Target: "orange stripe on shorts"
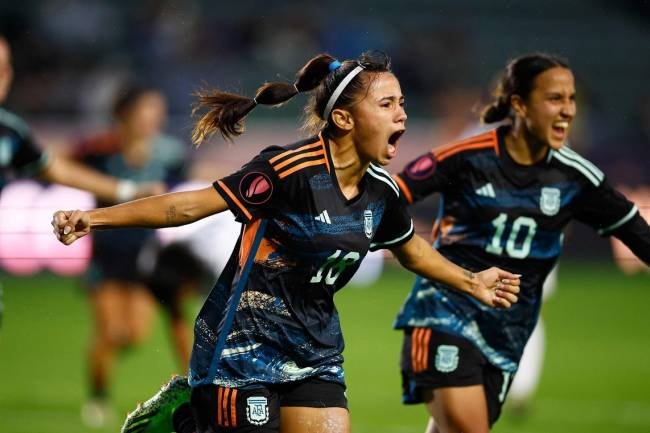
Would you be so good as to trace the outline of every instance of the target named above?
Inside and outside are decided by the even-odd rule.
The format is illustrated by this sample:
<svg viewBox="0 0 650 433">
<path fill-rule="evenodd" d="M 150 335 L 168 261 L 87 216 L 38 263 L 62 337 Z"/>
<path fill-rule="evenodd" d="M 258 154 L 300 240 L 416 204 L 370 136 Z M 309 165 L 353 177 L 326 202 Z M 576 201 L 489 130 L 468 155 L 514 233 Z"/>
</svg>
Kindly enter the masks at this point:
<svg viewBox="0 0 650 433">
<path fill-rule="evenodd" d="M 222 404 L 223 418 L 224 423 L 223 426 L 227 427 L 231 426 L 230 425 L 228 417 L 228 400 L 231 389 L 229 388 L 224 388 L 224 392 Z"/>
<path fill-rule="evenodd" d="M 222 424 L 223 426 L 222 419 L 221 405 L 223 394 L 223 388 L 218 386 L 217 391 L 217 425 L 221 426 Z"/>
<path fill-rule="evenodd" d="M 236 403 L 237 389 L 233 387 L 232 391 L 230 403 L 230 413 L 231 427 L 237 427 L 237 420 Z"/>
</svg>

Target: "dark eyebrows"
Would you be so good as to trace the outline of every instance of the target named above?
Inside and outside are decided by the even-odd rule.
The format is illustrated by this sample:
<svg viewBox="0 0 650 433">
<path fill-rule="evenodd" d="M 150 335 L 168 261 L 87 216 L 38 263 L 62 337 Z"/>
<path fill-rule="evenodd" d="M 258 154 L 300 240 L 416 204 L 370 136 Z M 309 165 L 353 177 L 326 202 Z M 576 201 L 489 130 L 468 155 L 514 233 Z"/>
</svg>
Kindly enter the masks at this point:
<svg viewBox="0 0 650 433">
<path fill-rule="evenodd" d="M 400 102 L 405 100 L 403 99 L 405 99 L 403 95 L 398 96 L 400 97 L 394 96 L 385 96 L 379 99 L 379 102 L 381 102 L 385 100 L 393 101 L 397 100 Z"/>
</svg>

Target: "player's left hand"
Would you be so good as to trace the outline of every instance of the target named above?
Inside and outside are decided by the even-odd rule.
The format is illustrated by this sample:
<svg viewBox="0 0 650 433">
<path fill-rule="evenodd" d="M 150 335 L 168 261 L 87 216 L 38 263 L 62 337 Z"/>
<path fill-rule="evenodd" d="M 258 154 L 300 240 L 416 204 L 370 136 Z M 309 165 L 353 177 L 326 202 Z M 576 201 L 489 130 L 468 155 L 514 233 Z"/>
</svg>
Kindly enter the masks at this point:
<svg viewBox="0 0 650 433">
<path fill-rule="evenodd" d="M 474 297 L 483 303 L 489 306 L 499 308 L 508 308 L 519 300 L 517 295 L 520 290 L 520 279 L 521 275 L 511 273 L 500 269 L 495 266 L 477 273 L 476 275 L 478 282 L 472 293 Z"/>
</svg>

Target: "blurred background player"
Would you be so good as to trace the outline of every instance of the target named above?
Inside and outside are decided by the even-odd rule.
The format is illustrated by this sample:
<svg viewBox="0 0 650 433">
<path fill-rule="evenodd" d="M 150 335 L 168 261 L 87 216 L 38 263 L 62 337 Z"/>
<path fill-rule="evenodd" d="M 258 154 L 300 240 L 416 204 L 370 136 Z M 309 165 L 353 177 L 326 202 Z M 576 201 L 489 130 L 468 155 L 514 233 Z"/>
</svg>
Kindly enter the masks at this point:
<svg viewBox="0 0 650 433">
<path fill-rule="evenodd" d="M 94 322 L 88 357 L 90 381 L 90 399 L 82 409 L 82 419 L 88 426 L 100 426 L 104 424 L 109 413 L 107 406 L 107 394 L 116 356 L 126 349 L 138 344 L 148 335 L 155 309 L 155 299 L 146 286 L 146 279 L 138 266 L 148 266 L 139 262 L 147 258 L 140 256 L 146 244 L 155 241 L 155 232 L 143 229 L 122 229 L 111 232 L 97 232 L 94 236 L 91 262 L 85 278 L 89 292 Z M 163 134 L 166 117 L 166 98 L 158 91 L 149 87 L 129 86 L 118 93 L 113 109 L 113 127 L 107 131 L 81 141 L 73 153 L 77 159 L 104 173 L 136 182 L 144 182 L 161 185 L 159 193 L 165 192 L 164 184 L 170 185 L 182 181 L 186 150 L 181 142 Z M 189 335 L 176 346 L 181 368 L 186 368 L 189 358 Z M 99 206 L 110 204 L 104 200 L 98 199 Z M 154 284 L 158 291 L 161 284 Z"/>
<path fill-rule="evenodd" d="M 34 177 L 47 181 L 90 191 L 106 203 L 115 203 L 149 195 L 161 191 L 159 186 L 147 183 L 139 185 L 129 180 L 120 180 L 102 174 L 62 157 L 47 152 L 37 145 L 27 124 L 18 116 L 0 106 L 0 194 L 4 185 L 10 180 L 21 177 Z M 10 47 L 8 41 L 0 34 L 0 104 L 4 103 L 8 95 L 14 75 Z M 2 321 L 3 308 L 2 299 L 2 288 L 0 284 L 0 325 Z"/>
<path fill-rule="evenodd" d="M 506 312 L 486 308 L 464 295 L 437 283 L 418 278 L 396 321 L 396 328 L 404 330 L 402 361 L 404 403 L 425 403 L 431 418 L 429 432 L 487 432 L 498 418 L 525 345 L 535 326 L 541 305 L 543 282 L 552 269 L 561 251 L 563 229 L 573 218 L 586 223 L 603 236 L 617 236 L 645 263 L 650 263 L 650 228 L 633 204 L 610 186 L 599 169 L 564 145 L 576 112 L 574 77 L 566 62 L 556 57 L 543 54 L 520 56 L 509 62 L 494 93 L 495 101 L 483 110 L 482 119 L 485 123 L 506 122 L 497 129 L 438 148 L 410 162 L 396 178 L 406 199 L 412 203 L 436 192 L 441 192 L 443 203 L 435 227 L 435 247 L 447 258 L 471 269 L 479 269 L 489 262 L 523 275 L 519 302 Z"/>
</svg>

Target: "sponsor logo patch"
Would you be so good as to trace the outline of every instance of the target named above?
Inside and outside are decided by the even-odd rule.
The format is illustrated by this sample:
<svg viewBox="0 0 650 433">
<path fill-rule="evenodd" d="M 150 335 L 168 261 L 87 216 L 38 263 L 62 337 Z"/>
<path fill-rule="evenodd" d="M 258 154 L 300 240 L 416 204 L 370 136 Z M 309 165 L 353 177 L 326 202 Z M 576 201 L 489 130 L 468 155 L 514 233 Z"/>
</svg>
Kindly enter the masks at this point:
<svg viewBox="0 0 650 433">
<path fill-rule="evenodd" d="M 457 368 L 459 360 L 459 350 L 457 346 L 451 345 L 440 345 L 437 349 L 435 360 L 435 368 L 439 371 L 444 373 L 453 372 Z"/>
<path fill-rule="evenodd" d="M 266 174 L 258 172 L 252 172 L 245 175 L 240 182 L 239 189 L 240 195 L 248 204 L 258 205 L 267 201 L 271 198 L 273 191 L 273 186 L 270 179 Z"/>
<path fill-rule="evenodd" d="M 435 171 L 436 165 L 436 161 L 432 154 L 426 154 L 421 156 L 407 166 L 405 171 L 407 176 L 415 180 L 421 180 L 426 178 L 430 176 Z"/>
</svg>

